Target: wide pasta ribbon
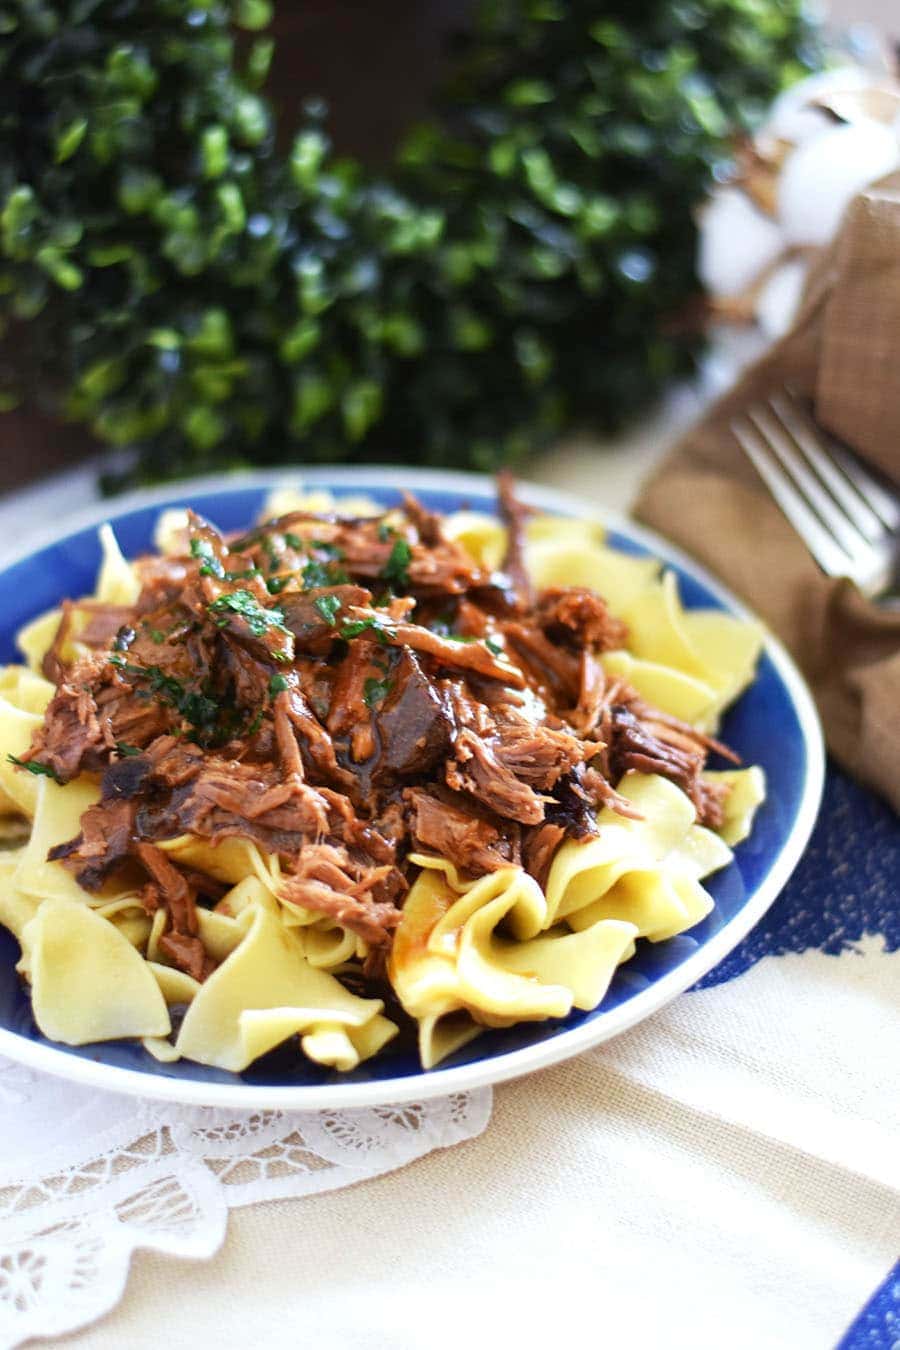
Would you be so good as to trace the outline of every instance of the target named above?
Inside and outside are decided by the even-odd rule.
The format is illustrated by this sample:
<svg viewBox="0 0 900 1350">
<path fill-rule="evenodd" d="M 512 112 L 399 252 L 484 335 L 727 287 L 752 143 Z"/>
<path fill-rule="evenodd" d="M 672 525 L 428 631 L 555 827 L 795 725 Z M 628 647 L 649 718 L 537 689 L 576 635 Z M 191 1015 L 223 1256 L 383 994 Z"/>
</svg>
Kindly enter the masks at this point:
<svg viewBox="0 0 900 1350">
<path fill-rule="evenodd" d="M 632 954 L 636 937 L 660 941 L 693 927 L 711 910 L 713 901 L 699 880 L 732 860 L 731 850 L 720 836 L 696 824 L 694 804 L 675 785 L 657 775 L 629 775 L 619 788 L 642 816 L 631 820 L 606 809 L 598 815 L 598 835 L 586 841 L 565 840 L 552 860 L 545 892 L 522 868 L 504 868 L 472 882 L 462 877 L 450 860 L 423 854 L 411 854 L 410 861 L 424 868 L 407 897 L 389 965 L 390 978 L 405 1010 L 418 1021 L 422 1064 L 431 1067 L 478 1033 L 479 1028 L 567 1015 L 573 1007 L 590 1010 L 601 1003 L 617 965 Z M 738 801 L 731 824 L 734 833 L 746 829 L 761 787 L 757 771 L 736 771 Z"/>
<path fill-rule="evenodd" d="M 565 1016 L 575 1006 L 591 1009 L 602 999 L 617 964 L 631 954 L 636 928 L 613 919 L 581 934 L 559 930 L 544 934 L 547 912 L 546 900 L 535 880 L 519 868 L 508 868 L 486 875 L 460 892 L 452 883 L 455 873 L 440 860 L 415 855 L 415 860 L 426 865 L 410 891 L 396 935 L 389 966 L 390 979 L 406 1011 L 418 1020 L 420 1052 L 424 1067 L 429 1068 L 478 1033 L 481 1026 L 508 1026 L 517 1022 Z M 506 938 L 496 930 L 506 919 L 534 935 L 527 942 Z"/>
<path fill-rule="evenodd" d="M 149 965 L 119 929 L 86 905 L 66 898 L 56 897 L 44 900 L 21 934 L 22 957 L 17 968 L 29 978 L 34 1017 L 45 1037 L 71 1045 L 127 1037 L 166 1036 L 171 1027 L 164 997 Z"/>
<path fill-rule="evenodd" d="M 382 999 L 362 999 L 348 991 L 331 975 L 312 966 L 305 957 L 301 938 L 281 922 L 277 905 L 256 879 L 244 881 L 246 906 L 252 913 L 252 921 L 245 937 L 197 991 L 185 1017 L 175 1045 L 176 1053 L 198 1062 L 238 1072 L 291 1035 L 300 1034 L 302 1050 L 311 1059 L 346 1071 L 378 1051 L 396 1034 L 397 1027 L 382 1015 Z"/>
</svg>

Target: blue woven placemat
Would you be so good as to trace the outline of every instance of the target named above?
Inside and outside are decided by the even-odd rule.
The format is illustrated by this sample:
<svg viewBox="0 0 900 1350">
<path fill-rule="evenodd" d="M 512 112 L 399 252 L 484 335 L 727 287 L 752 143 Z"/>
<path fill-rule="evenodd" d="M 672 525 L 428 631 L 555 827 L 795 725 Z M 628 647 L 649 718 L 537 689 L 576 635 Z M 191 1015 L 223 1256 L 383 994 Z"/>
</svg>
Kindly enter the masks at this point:
<svg viewBox="0 0 900 1350">
<path fill-rule="evenodd" d="M 900 949 L 900 820 L 883 802 L 830 764 L 821 813 L 807 851 L 785 890 L 745 941 L 695 987 L 709 987 L 737 977 L 763 957 L 816 948 L 833 956 L 850 949 L 865 935 L 881 936 L 888 952 Z M 900 1350 L 900 1266 L 899 1262 L 841 1339 L 838 1350 Z"/>
<path fill-rule="evenodd" d="M 821 812 L 809 846 L 785 890 L 745 940 L 695 987 L 710 987 L 740 975 L 763 957 L 817 948 L 833 956 L 852 948 L 863 935 L 881 935 L 888 951 L 900 949 L 900 820 L 881 800 L 829 764 Z"/>
</svg>

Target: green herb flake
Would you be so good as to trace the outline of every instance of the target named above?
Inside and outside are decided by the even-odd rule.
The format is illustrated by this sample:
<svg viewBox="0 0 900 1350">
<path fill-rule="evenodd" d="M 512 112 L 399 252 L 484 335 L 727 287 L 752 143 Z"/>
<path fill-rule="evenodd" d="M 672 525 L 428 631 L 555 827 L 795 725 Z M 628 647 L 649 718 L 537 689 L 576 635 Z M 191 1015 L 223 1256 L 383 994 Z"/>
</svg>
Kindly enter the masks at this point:
<svg viewBox="0 0 900 1350">
<path fill-rule="evenodd" d="M 341 606 L 340 598 L 333 594 L 317 596 L 313 602 L 315 608 L 330 626 L 336 626 L 336 616 Z"/>
<path fill-rule="evenodd" d="M 332 561 L 323 561 L 316 559 L 310 559 L 303 568 L 301 576 L 303 588 L 307 590 L 316 589 L 345 583 L 349 580 L 347 574 Z"/>
<path fill-rule="evenodd" d="M 209 540 L 199 537 L 195 537 L 190 540 L 190 555 L 202 562 L 199 572 L 201 576 L 213 576 L 219 579 L 224 579 L 226 574 L 223 564 L 216 555 L 212 544 Z"/>
<path fill-rule="evenodd" d="M 345 552 L 338 546 L 323 540 L 312 540 L 312 547 L 318 552 L 324 554 L 326 558 L 337 561 L 343 561 L 345 558 Z"/>
<path fill-rule="evenodd" d="M 151 628 L 149 631 L 149 635 L 153 643 L 157 645 L 160 645 L 165 642 L 166 636 L 164 632 L 155 628 Z"/>
<path fill-rule="evenodd" d="M 217 701 L 201 691 L 187 690 L 181 682 L 156 665 L 143 666 L 125 662 L 123 658 L 111 657 L 111 661 L 127 674 L 146 681 L 150 687 L 148 691 L 136 690 L 137 696 L 147 698 L 155 695 L 174 709 L 187 721 L 197 728 L 208 729 L 215 724 L 220 712 L 220 706 Z"/>
<path fill-rule="evenodd" d="M 247 727 L 245 732 L 246 736 L 251 737 L 256 734 L 262 724 L 263 718 L 263 710 L 259 709 L 253 719 Z"/>
<path fill-rule="evenodd" d="M 275 674 L 269 679 L 268 689 L 269 695 L 273 697 L 289 688 L 289 683 L 287 678 L 281 674 Z"/>
<path fill-rule="evenodd" d="M 490 637 L 486 637 L 485 640 L 485 645 L 492 654 L 498 657 L 504 655 L 504 648 Z"/>
<path fill-rule="evenodd" d="M 373 677 L 368 677 L 364 683 L 363 700 L 366 706 L 371 709 L 386 698 L 392 687 L 393 681 L 389 679 L 379 680 Z"/>
<path fill-rule="evenodd" d="M 7 761 L 18 767 L 26 770 L 36 776 L 42 776 L 49 777 L 59 784 L 60 780 L 56 771 L 50 766 L 31 760 L 25 761 L 11 754 L 7 754 Z"/>
<path fill-rule="evenodd" d="M 275 595 L 280 594 L 283 589 L 294 579 L 294 573 L 267 578 L 265 585 L 269 593 Z"/>
<path fill-rule="evenodd" d="M 232 615 L 238 616 L 244 620 L 253 636 L 262 637 L 268 634 L 271 629 L 286 631 L 283 612 L 276 607 L 266 609 L 252 593 L 244 589 L 239 589 L 226 595 L 220 596 L 207 607 L 219 627 L 226 627 Z"/>
<path fill-rule="evenodd" d="M 373 636 L 382 642 L 388 642 L 387 632 L 375 616 L 368 616 L 362 619 L 348 621 L 340 628 L 340 636 L 346 640 L 350 640 L 359 636 L 365 632 L 371 630 Z"/>
<path fill-rule="evenodd" d="M 116 741 L 115 747 L 120 756 L 125 757 L 135 757 L 142 754 L 141 748 L 122 741 Z"/>
<path fill-rule="evenodd" d="M 291 532 L 284 533 L 284 540 L 289 547 L 295 550 L 300 550 L 304 547 L 304 542 L 301 537 Z"/>
<path fill-rule="evenodd" d="M 383 521 L 379 524 L 378 531 L 378 540 L 383 543 L 388 541 L 396 535 L 396 530 L 391 525 Z"/>
<path fill-rule="evenodd" d="M 186 721 L 199 728 L 211 728 L 215 723 L 219 713 L 219 705 L 215 700 L 199 692 L 185 693 L 179 704 L 179 710 Z"/>
<path fill-rule="evenodd" d="M 279 568 L 285 545 L 285 537 L 277 533 L 272 533 L 263 536 L 261 540 L 262 547 L 267 556 L 269 565 L 269 572 L 275 572 Z"/>
<path fill-rule="evenodd" d="M 382 578 L 398 590 L 406 589 L 409 584 L 408 568 L 412 557 L 412 549 L 406 540 L 398 538 L 394 543 L 386 564 L 381 573 Z"/>
</svg>

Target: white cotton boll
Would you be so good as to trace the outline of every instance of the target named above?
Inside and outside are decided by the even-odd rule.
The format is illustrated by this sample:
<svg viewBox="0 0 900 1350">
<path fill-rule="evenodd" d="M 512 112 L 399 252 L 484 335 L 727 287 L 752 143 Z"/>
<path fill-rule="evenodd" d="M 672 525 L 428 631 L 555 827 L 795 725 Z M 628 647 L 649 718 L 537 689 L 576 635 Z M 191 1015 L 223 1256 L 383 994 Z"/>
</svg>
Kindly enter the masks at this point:
<svg viewBox="0 0 900 1350">
<path fill-rule="evenodd" d="M 894 132 L 883 124 L 867 119 L 856 123 L 832 127 L 813 140 L 808 141 L 790 154 L 783 165 L 778 186 L 778 210 L 784 236 L 789 244 L 825 246 L 835 234 L 846 206 L 856 193 L 900 164 L 900 145 Z"/>
<path fill-rule="evenodd" d="M 756 208 L 743 191 L 736 188 L 725 188 L 715 193 L 704 210 L 700 223 L 698 258 L 697 263 L 699 276 L 707 290 L 716 295 L 729 296 L 741 294 L 782 252 L 781 234 L 777 224 Z"/>
<path fill-rule="evenodd" d="M 807 106 L 811 102 L 835 92 L 862 88 L 872 83 L 871 73 L 856 66 L 846 66 L 813 75 L 783 91 L 775 100 L 763 129 L 763 135 L 798 145 L 821 134 L 832 123 L 824 111 Z"/>
<path fill-rule="evenodd" d="M 808 269 L 806 263 L 797 258 L 785 263 L 776 270 L 761 288 L 754 306 L 755 316 L 760 327 L 768 339 L 776 340 L 789 330 L 798 310 Z"/>
</svg>

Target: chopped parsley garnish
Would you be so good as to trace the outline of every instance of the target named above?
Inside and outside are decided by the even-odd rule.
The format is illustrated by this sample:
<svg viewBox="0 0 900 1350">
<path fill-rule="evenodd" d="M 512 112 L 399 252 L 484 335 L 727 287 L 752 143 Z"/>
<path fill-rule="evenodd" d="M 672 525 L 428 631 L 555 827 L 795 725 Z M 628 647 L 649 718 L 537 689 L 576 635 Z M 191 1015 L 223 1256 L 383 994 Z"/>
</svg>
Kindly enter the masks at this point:
<svg viewBox="0 0 900 1350">
<path fill-rule="evenodd" d="M 389 679 L 379 680 L 373 677 L 368 677 L 364 683 L 363 700 L 366 706 L 371 709 L 377 704 L 383 701 L 390 691 L 393 681 Z"/>
<path fill-rule="evenodd" d="M 329 594 L 316 597 L 313 602 L 315 608 L 330 626 L 336 626 L 336 616 L 341 606 L 341 600 L 337 595 Z"/>
<path fill-rule="evenodd" d="M 268 578 L 265 583 L 269 594 L 279 594 L 294 578 L 294 574 L 287 574 Z"/>
<path fill-rule="evenodd" d="M 280 674 L 275 674 L 269 679 L 268 690 L 269 694 L 273 697 L 289 688 L 289 683 L 286 677 Z"/>
<path fill-rule="evenodd" d="M 505 653 L 503 647 L 491 638 L 487 637 L 485 640 L 485 645 L 492 654 L 499 657 Z"/>
<path fill-rule="evenodd" d="M 163 631 L 152 627 L 149 631 L 149 635 L 154 644 L 159 645 L 165 642 L 166 636 Z"/>
<path fill-rule="evenodd" d="M 276 571 L 281 555 L 284 551 L 285 538 L 276 532 L 262 537 L 261 544 L 269 560 L 269 571 Z"/>
<path fill-rule="evenodd" d="M 183 717 L 192 725 L 199 728 L 209 728 L 216 722 L 219 711 L 219 704 L 213 699 L 199 692 L 186 692 L 177 705 Z"/>
<path fill-rule="evenodd" d="M 344 551 L 337 546 L 327 541 L 319 540 L 312 540 L 312 547 L 319 552 L 323 553 L 327 558 L 338 561 L 343 561 L 345 557 Z"/>
<path fill-rule="evenodd" d="M 285 532 L 284 538 L 287 545 L 293 549 L 298 550 L 303 548 L 303 541 L 301 537 L 291 532 Z"/>
<path fill-rule="evenodd" d="M 245 733 L 248 737 L 252 737 L 259 729 L 263 720 L 263 710 L 260 708 L 253 719 L 247 727 Z"/>
<path fill-rule="evenodd" d="M 409 583 L 408 568 L 413 555 L 409 542 L 399 537 L 394 543 L 388 559 L 380 575 L 386 581 L 399 591 L 408 587 Z"/>
<path fill-rule="evenodd" d="M 51 778 L 59 784 L 60 780 L 56 771 L 50 766 L 45 765 L 32 760 L 25 761 L 11 754 L 7 754 L 7 760 L 14 765 L 24 769 L 37 776 L 45 776 Z"/>
<path fill-rule="evenodd" d="M 477 640 L 474 636 L 457 634 L 452 628 L 452 620 L 443 616 L 439 616 L 429 626 L 431 632 L 447 641 L 467 644 Z"/>
<path fill-rule="evenodd" d="M 209 729 L 215 724 L 221 708 L 217 701 L 200 691 L 186 690 L 182 682 L 156 665 L 144 666 L 126 662 L 122 656 L 111 656 L 109 661 L 125 673 L 147 681 L 149 688 L 148 692 L 137 691 L 137 696 L 146 698 L 157 694 L 161 700 L 177 710 L 182 717 L 196 728 Z"/>
<path fill-rule="evenodd" d="M 244 619 L 253 636 L 264 637 L 273 628 L 283 631 L 288 631 L 285 626 L 283 612 L 275 606 L 267 610 L 249 590 L 239 589 L 233 592 L 219 597 L 207 607 L 219 627 L 226 627 L 232 614 Z"/>
<path fill-rule="evenodd" d="M 135 757 L 142 754 L 141 748 L 121 741 L 116 741 L 115 747 L 120 756 L 125 757 Z"/>
<path fill-rule="evenodd" d="M 378 540 L 383 543 L 396 536 L 396 530 L 391 525 L 383 521 L 379 524 L 378 531 Z"/>
<path fill-rule="evenodd" d="M 312 559 L 307 562 L 302 571 L 302 583 L 305 590 L 316 589 L 333 585 L 346 583 L 348 579 L 347 574 L 332 561 L 323 562 L 317 559 Z"/>
<path fill-rule="evenodd" d="M 224 579 L 226 574 L 222 563 L 217 556 L 211 542 L 203 537 L 195 537 L 190 540 L 190 554 L 203 562 L 199 570 L 200 576 L 213 576 L 219 579 Z"/>
<path fill-rule="evenodd" d="M 387 632 L 375 616 L 368 616 L 362 619 L 352 620 L 342 625 L 340 632 L 341 637 L 348 640 L 358 637 L 367 630 L 372 630 L 372 635 L 382 642 L 388 642 Z"/>
</svg>

